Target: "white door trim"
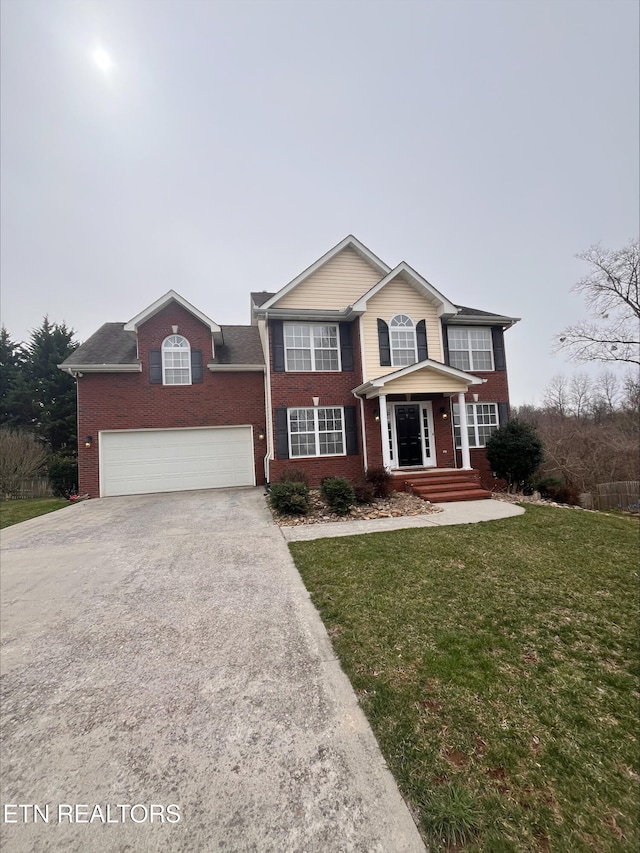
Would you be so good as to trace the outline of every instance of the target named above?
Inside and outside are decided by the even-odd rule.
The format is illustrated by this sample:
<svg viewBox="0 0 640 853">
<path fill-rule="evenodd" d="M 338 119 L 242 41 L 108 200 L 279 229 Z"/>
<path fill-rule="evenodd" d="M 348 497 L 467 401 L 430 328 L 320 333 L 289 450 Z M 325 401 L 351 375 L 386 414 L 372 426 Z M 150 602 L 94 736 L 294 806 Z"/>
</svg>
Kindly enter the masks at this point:
<svg viewBox="0 0 640 853">
<path fill-rule="evenodd" d="M 401 401 L 387 403 L 387 425 L 391 427 L 391 441 L 392 451 L 391 470 L 401 470 L 398 460 L 398 446 L 396 424 L 396 414 L 395 410 L 397 406 L 403 406 L 414 405 L 418 407 L 419 413 L 422 460 L 422 467 L 436 467 L 435 439 L 432 401 Z M 424 414 L 425 410 L 427 415 L 427 424 L 429 431 L 430 454 L 427 455 L 424 427 Z"/>
</svg>

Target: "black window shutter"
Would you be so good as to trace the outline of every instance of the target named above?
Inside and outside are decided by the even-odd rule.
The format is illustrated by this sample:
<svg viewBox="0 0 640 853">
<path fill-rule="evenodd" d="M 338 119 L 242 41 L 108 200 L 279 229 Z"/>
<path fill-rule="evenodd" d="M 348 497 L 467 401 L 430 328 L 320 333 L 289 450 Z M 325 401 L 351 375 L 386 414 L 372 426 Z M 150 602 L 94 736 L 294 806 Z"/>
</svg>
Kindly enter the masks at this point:
<svg viewBox="0 0 640 853">
<path fill-rule="evenodd" d="M 416 327 L 416 333 L 418 357 L 418 361 L 422 361 L 428 359 L 428 351 L 426 331 L 426 323 L 424 319 L 419 321 Z"/>
<path fill-rule="evenodd" d="M 442 326 L 443 353 L 444 362 L 446 365 L 450 365 L 449 345 L 448 338 L 448 326 L 443 323 Z"/>
<path fill-rule="evenodd" d="M 278 459 L 289 459 L 289 454 L 288 433 L 287 408 L 275 408 L 275 427 L 276 449 L 276 455 Z"/>
<path fill-rule="evenodd" d="M 149 353 L 150 381 L 151 384 L 162 384 L 162 361 L 161 350 L 157 349 L 152 349 Z"/>
<path fill-rule="evenodd" d="M 192 383 L 203 383 L 203 375 L 202 352 L 199 350 L 191 350 L 191 361 Z"/>
<path fill-rule="evenodd" d="M 347 455 L 358 455 L 358 436 L 357 429 L 356 406 L 347 406 L 344 408 L 345 424 L 346 448 Z"/>
<path fill-rule="evenodd" d="M 494 369 L 502 371 L 506 370 L 506 364 L 503 329 L 498 326 L 491 327 L 494 356 Z"/>
<path fill-rule="evenodd" d="M 354 371 L 352 336 L 352 324 L 348 322 L 341 322 L 339 325 L 341 360 L 342 371 Z"/>
<path fill-rule="evenodd" d="M 503 426 L 505 424 L 509 421 L 509 404 L 505 402 L 499 402 L 498 405 L 498 414 L 499 426 Z"/>
<path fill-rule="evenodd" d="M 380 364 L 382 366 L 391 366 L 391 353 L 390 346 L 389 329 L 387 323 L 379 317 L 377 321 L 378 329 Z"/>
<path fill-rule="evenodd" d="M 273 358 L 273 368 L 274 372 L 285 372 L 285 367 L 284 336 L 283 331 L 283 320 L 270 320 Z"/>
</svg>

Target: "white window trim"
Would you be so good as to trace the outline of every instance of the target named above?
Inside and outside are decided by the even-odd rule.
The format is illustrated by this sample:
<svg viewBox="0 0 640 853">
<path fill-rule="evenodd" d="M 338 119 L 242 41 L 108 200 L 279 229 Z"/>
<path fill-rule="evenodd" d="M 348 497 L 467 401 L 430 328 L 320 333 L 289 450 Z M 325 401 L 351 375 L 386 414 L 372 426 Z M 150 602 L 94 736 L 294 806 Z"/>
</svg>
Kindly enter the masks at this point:
<svg viewBox="0 0 640 853">
<path fill-rule="evenodd" d="M 298 406 L 292 407 L 287 409 L 287 428 L 289 448 L 289 459 L 305 459 L 322 458 L 346 456 L 346 444 L 345 423 L 344 406 L 329 406 L 312 407 Z M 341 412 L 341 419 L 342 427 L 341 432 L 342 436 L 343 452 L 327 454 L 318 452 L 311 455 L 295 455 L 292 453 L 291 430 L 291 412 L 295 411 L 312 409 L 314 413 L 314 434 L 316 451 L 319 451 L 320 443 L 319 416 L 319 410 L 336 409 Z"/>
<path fill-rule="evenodd" d="M 407 331 L 410 327 L 402 326 L 394 327 L 392 324 L 394 319 L 399 316 L 406 316 L 412 322 L 414 353 L 414 364 L 418 362 L 417 339 L 417 331 L 416 324 L 408 313 L 404 312 L 397 312 L 390 318 L 389 325 L 389 344 L 391 360 L 391 366 L 398 367 L 406 367 L 411 365 L 396 363 L 394 358 L 393 335 L 393 331 Z"/>
<path fill-rule="evenodd" d="M 451 353 L 458 352 L 465 352 L 468 354 L 470 367 L 468 368 L 468 372 L 480 373 L 481 372 L 495 372 L 495 363 L 493 347 L 493 339 L 490 327 L 479 326 L 471 327 L 465 327 L 456 325 L 450 327 L 458 331 L 463 331 L 467 333 L 467 348 L 464 350 L 453 350 L 449 342 L 449 359 L 451 363 Z M 489 332 L 489 349 L 480 351 L 490 353 L 491 364 L 491 368 L 475 368 L 473 364 L 472 350 L 470 336 L 470 331 L 477 331 L 481 329 Z"/>
<path fill-rule="evenodd" d="M 335 373 L 342 372 L 340 330 L 338 323 L 327 323 L 285 322 L 283 325 L 283 338 L 285 357 L 285 371 L 290 372 L 303 373 L 312 372 Z M 286 332 L 287 326 L 307 326 L 310 330 L 310 340 L 311 368 L 309 371 L 303 370 L 297 370 L 289 367 L 288 348 L 286 342 Z M 338 368 L 334 370 L 318 370 L 315 366 L 315 348 L 313 345 L 313 328 L 330 327 L 336 329 L 337 351 Z M 305 407 L 296 407 L 300 409 Z"/>
<path fill-rule="evenodd" d="M 162 343 L 161 348 L 162 378 L 162 382 L 163 386 L 172 387 L 182 387 L 193 384 L 192 379 L 191 350 L 191 346 L 189 341 L 185 336 L 173 333 L 165 338 Z M 165 352 L 188 352 L 188 382 L 172 383 L 167 383 L 166 378 L 166 373 Z M 174 337 L 181 337 L 187 344 L 187 348 L 177 347 L 166 349 L 165 345 L 168 339 Z M 167 368 L 171 370 L 176 368 Z"/>
<path fill-rule="evenodd" d="M 472 415 L 467 410 L 467 426 L 473 429 L 473 443 L 470 439 L 469 447 L 473 449 L 482 449 L 486 447 L 486 444 L 480 444 L 479 441 L 477 417 L 477 407 L 482 406 L 492 406 L 494 410 L 496 422 L 495 427 L 497 430 L 500 426 L 498 404 L 491 402 L 484 401 L 476 403 L 466 403 L 467 409 L 472 406 Z M 455 411 L 459 408 L 457 403 L 453 403 L 452 410 L 452 423 L 454 435 L 455 449 L 460 451 L 461 447 L 461 442 L 459 438 L 456 438 L 456 429 L 460 430 L 459 417 L 459 411 L 457 416 Z M 455 423 L 457 418 L 458 424 Z"/>
</svg>

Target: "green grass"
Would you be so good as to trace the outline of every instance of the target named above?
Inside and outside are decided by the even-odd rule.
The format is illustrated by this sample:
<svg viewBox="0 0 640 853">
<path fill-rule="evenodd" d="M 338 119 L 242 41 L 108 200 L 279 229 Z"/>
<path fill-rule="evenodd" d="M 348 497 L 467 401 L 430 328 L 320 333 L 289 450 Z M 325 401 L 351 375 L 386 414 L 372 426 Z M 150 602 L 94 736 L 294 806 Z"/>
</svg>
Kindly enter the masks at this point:
<svg viewBox="0 0 640 853">
<path fill-rule="evenodd" d="M 638 741 L 638 526 L 625 519 L 533 505 L 521 517 L 488 523 L 291 543 L 292 554 L 400 787 L 433 849 L 453 849 L 486 853 L 626 851 L 639 850 Z"/>
<path fill-rule="evenodd" d="M 12 500 L 6 500 L 0 501 L 0 528 L 5 528 L 18 523 L 56 510 L 69 505 L 69 501 L 62 498 L 34 498 L 36 499 Z"/>
</svg>

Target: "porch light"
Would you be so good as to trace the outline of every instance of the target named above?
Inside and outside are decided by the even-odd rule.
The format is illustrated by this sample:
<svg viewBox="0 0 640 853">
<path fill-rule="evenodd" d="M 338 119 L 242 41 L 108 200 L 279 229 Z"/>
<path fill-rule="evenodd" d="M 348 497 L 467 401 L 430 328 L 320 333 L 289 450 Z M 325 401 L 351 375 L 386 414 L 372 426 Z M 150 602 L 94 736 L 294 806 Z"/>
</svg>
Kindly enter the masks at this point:
<svg viewBox="0 0 640 853">
<path fill-rule="evenodd" d="M 374 412 L 374 418 L 376 422 L 379 422 L 380 420 L 380 411 L 377 407 Z"/>
<path fill-rule="evenodd" d="M 265 429 L 264 427 L 260 429 L 259 432 L 258 436 L 259 440 L 264 440 L 265 438 Z"/>
<path fill-rule="evenodd" d="M 443 419 L 447 419 L 448 417 L 448 415 L 445 407 L 443 406 L 441 406 L 439 411 Z"/>
<path fill-rule="evenodd" d="M 91 435 L 87 435 L 85 439 L 85 447 L 88 448 L 92 448 L 93 438 Z"/>
</svg>

